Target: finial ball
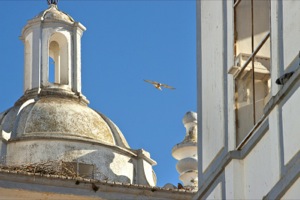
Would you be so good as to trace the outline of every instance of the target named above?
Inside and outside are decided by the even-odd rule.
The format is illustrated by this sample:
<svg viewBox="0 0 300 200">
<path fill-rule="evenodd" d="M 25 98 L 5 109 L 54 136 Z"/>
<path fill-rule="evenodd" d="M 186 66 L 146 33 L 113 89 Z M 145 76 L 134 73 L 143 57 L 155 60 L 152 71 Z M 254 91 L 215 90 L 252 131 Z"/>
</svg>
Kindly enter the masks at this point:
<svg viewBox="0 0 300 200">
<path fill-rule="evenodd" d="M 188 112 L 184 115 L 182 122 L 183 120 L 183 124 L 185 124 L 193 122 L 197 123 L 197 113 L 195 112 L 190 111 Z"/>
</svg>

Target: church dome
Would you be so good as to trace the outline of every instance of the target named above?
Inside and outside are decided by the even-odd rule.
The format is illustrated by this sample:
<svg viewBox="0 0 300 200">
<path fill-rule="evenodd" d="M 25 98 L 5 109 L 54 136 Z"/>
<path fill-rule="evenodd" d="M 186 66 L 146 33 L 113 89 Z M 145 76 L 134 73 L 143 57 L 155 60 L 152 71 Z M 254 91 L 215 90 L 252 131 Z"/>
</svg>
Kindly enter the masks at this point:
<svg viewBox="0 0 300 200">
<path fill-rule="evenodd" d="M 11 108 L 0 114 L 0 148 L 0 158 L 5 158 L 5 164 L 9 166 L 22 166 L 35 163 L 65 163 L 76 168 L 75 172 L 76 176 L 96 179 L 138 184 L 142 184 L 154 186 L 157 182 L 152 167 L 156 162 L 150 158 L 150 154 L 142 149 L 135 150 L 130 148 L 120 129 L 106 116 L 87 106 L 89 102 L 82 93 L 81 86 L 81 38 L 86 28 L 81 24 L 75 21 L 68 15 L 58 10 L 56 5 L 59 0 L 48 0 L 49 7 L 27 23 L 23 29 L 21 38 L 25 46 L 24 82 L 23 95 Z M 55 168 L 56 172 L 61 174 L 61 169 Z M 53 80 L 49 77 L 53 74 Z"/>
<path fill-rule="evenodd" d="M 11 133 L 9 139 L 14 139 L 28 137 L 42 137 L 65 138 L 81 140 L 90 140 L 128 148 L 129 146 L 119 128 L 110 120 L 102 114 L 88 107 L 85 102 L 81 101 L 77 98 L 65 95 L 67 94 L 63 89 L 53 88 L 46 88 L 40 93 L 39 97 L 34 99 L 30 98 L 24 99 L 21 98 L 22 103 L 16 103 L 16 105 L 3 114 L 1 121 L 2 132 Z"/>
<path fill-rule="evenodd" d="M 39 19 L 43 21 L 44 20 L 55 20 L 62 21 L 70 23 L 73 23 L 74 21 L 74 19 L 72 17 L 65 13 L 59 10 L 58 9 L 57 5 L 53 4 L 51 4 L 48 9 L 39 13 L 34 19 Z"/>
</svg>

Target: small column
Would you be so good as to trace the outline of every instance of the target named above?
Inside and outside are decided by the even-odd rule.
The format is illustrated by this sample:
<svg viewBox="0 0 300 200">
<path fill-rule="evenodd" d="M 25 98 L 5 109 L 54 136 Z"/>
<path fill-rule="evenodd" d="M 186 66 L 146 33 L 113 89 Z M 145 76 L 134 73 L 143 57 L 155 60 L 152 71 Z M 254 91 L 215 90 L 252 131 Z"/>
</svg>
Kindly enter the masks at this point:
<svg viewBox="0 0 300 200">
<path fill-rule="evenodd" d="M 189 111 L 185 115 L 183 119 L 183 123 L 186 129 L 186 134 L 184 140 L 180 143 L 174 146 L 172 150 L 172 156 L 179 161 L 176 166 L 177 171 L 180 175 L 179 178 L 182 182 L 184 188 L 193 190 L 197 190 L 198 186 L 198 168 L 197 145 L 197 113 Z"/>
</svg>

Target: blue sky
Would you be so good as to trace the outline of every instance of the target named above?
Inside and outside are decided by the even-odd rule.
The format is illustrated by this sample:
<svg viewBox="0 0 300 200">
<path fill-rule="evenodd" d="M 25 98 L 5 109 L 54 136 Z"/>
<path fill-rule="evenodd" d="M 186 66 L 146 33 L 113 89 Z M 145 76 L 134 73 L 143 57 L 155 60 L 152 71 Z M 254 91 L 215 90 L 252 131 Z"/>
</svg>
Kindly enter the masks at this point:
<svg viewBox="0 0 300 200">
<path fill-rule="evenodd" d="M 191 0 L 128 0 L 115 1 L 111 0 L 96 0 L 92 1 L 86 0 L 59 0 L 59 9 L 71 15 L 75 20 L 81 22 L 87 29 L 82 36 L 82 91 L 90 102 L 90 107 L 104 114 L 118 125 L 132 149 L 145 149 L 158 164 L 154 167 L 158 180 L 158 187 L 169 183 L 177 185 L 180 179 L 175 167 L 177 162 L 171 155 L 172 147 L 183 140 L 185 135 L 185 129 L 181 121 L 187 111 L 196 111 L 196 30 L 195 1 Z M 12 0 L 6 1 L 1 0 L 0 24 L 1 28 L 0 35 L 0 55 L 1 61 L 0 86 L 0 113 L 12 106 L 17 99 L 23 94 L 23 44 L 18 38 L 27 21 L 48 7 L 46 0 L 22 1 Z M 143 81 L 144 79 L 155 80 L 172 86 L 177 89 L 159 91 L 150 84 Z"/>
</svg>

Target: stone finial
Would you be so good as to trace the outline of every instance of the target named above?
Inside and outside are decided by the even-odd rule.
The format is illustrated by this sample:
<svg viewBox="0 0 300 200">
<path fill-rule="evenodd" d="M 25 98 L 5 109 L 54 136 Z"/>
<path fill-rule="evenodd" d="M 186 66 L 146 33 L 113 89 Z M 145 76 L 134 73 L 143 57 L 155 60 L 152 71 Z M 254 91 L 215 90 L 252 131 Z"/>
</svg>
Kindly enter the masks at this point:
<svg viewBox="0 0 300 200">
<path fill-rule="evenodd" d="M 189 111 L 189 112 L 186 113 L 182 121 L 186 129 L 186 134 L 185 138 L 183 142 L 197 142 L 197 113 Z"/>
<path fill-rule="evenodd" d="M 193 190 L 197 190 L 198 184 L 198 168 L 197 145 L 197 113 L 193 112 L 187 112 L 183 119 L 183 123 L 186 129 L 186 134 L 184 140 L 180 143 L 174 146 L 172 150 L 172 156 L 179 161 L 176 166 L 177 171 L 180 175 L 179 178 L 182 182 L 184 188 Z"/>
</svg>

